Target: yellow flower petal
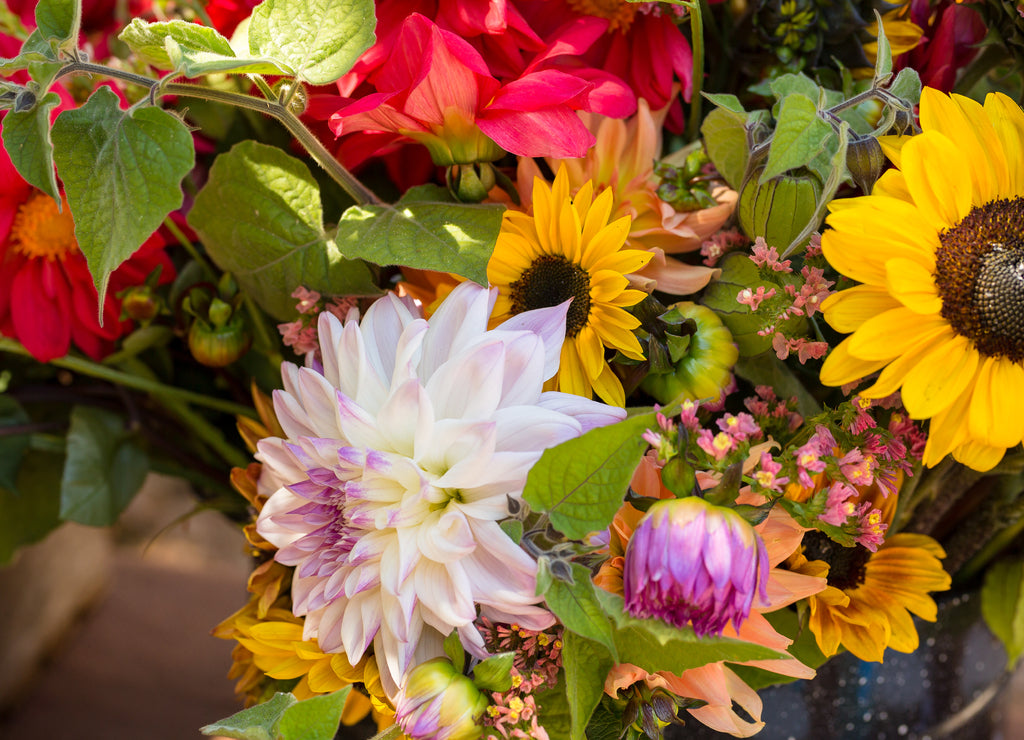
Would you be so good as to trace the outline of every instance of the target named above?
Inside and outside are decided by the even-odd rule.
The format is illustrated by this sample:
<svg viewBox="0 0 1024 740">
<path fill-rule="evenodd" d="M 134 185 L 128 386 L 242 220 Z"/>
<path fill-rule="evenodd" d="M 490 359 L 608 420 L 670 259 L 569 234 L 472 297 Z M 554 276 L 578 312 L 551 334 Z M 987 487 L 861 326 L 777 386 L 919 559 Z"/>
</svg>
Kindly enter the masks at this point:
<svg viewBox="0 0 1024 740">
<path fill-rule="evenodd" d="M 985 100 L 985 112 L 991 121 L 1004 153 L 1008 171 L 1008 181 L 1006 197 L 1020 196 L 1024 194 L 1024 167 L 1019 166 L 1024 160 L 1024 112 L 1012 99 L 1001 93 L 990 93 Z"/>
<path fill-rule="evenodd" d="M 904 145 L 902 153 L 902 169 L 915 204 L 936 230 L 941 231 L 954 227 L 969 213 L 973 199 L 970 163 L 963 151 L 951 140 L 937 131 L 925 131 Z"/>
<path fill-rule="evenodd" d="M 933 275 L 919 263 L 911 260 L 897 258 L 891 260 L 886 264 L 887 284 L 892 295 L 906 307 L 919 314 L 938 314 L 942 308 L 942 302 L 939 296 Z"/>
<path fill-rule="evenodd" d="M 860 285 L 831 295 L 820 305 L 827 322 L 837 331 L 847 333 L 855 331 L 866 321 L 877 314 L 901 306 L 900 302 L 891 296 L 886 288 L 867 285 Z"/>
<path fill-rule="evenodd" d="M 848 338 L 835 347 L 826 358 L 820 373 L 821 382 L 826 385 L 835 386 L 843 385 L 865 377 L 881 369 L 887 364 L 887 360 L 877 360 L 869 361 L 852 355 L 849 351 L 851 340 Z"/>
<path fill-rule="evenodd" d="M 964 337 L 957 336 L 941 343 L 919 359 L 916 365 L 907 373 L 902 386 L 902 397 L 904 405 L 913 418 L 929 418 L 948 406 L 974 381 L 979 361 L 979 356 L 972 343 Z"/>
<path fill-rule="evenodd" d="M 923 337 L 950 329 L 947 321 L 940 316 L 922 316 L 905 307 L 901 306 L 884 312 L 869 319 L 852 335 L 851 353 L 865 360 L 890 360 L 902 354 L 919 343 Z"/>
</svg>

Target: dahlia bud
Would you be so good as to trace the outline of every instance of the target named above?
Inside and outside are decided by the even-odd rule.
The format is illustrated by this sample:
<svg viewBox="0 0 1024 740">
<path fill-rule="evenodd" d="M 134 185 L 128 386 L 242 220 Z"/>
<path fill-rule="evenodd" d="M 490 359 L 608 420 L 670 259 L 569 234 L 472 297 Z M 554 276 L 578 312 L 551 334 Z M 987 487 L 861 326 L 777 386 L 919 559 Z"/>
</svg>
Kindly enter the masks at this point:
<svg viewBox="0 0 1024 740">
<path fill-rule="evenodd" d="M 764 543 L 748 522 L 730 508 L 714 506 L 698 496 L 659 501 L 650 508 L 633 533 L 626 551 L 623 578 L 626 610 L 635 617 L 660 619 L 677 627 L 691 625 L 697 636 L 720 634 L 730 620 L 736 628 L 749 616 L 755 594 L 766 600 L 766 584 L 770 567 Z"/>
<path fill-rule="evenodd" d="M 471 679 L 461 674 L 447 658 L 435 658 L 419 665 L 411 671 L 396 701 L 396 721 L 406 735 L 415 740 L 474 740 L 482 734 L 482 727 L 478 722 L 489 703 Z"/>
</svg>

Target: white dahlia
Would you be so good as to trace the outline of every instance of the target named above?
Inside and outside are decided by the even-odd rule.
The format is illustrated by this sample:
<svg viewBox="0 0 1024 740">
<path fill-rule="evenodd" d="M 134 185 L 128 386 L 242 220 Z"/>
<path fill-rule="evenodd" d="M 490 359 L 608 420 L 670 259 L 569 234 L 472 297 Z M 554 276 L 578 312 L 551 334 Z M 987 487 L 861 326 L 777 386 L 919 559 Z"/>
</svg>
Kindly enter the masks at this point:
<svg viewBox="0 0 1024 740">
<path fill-rule="evenodd" d="M 520 497 L 529 470 L 546 448 L 623 417 L 625 411 L 567 394 L 542 391 L 543 382 L 557 372 L 568 304 L 521 313 L 494 330 L 486 329 L 496 294 L 466 282 L 454 290 L 427 324 L 415 307 L 391 294 L 374 303 L 360 323 L 356 310 L 343 323 L 326 311 L 318 318 L 322 365 L 309 354 L 306 367 L 283 365 L 284 390 L 275 392 L 273 404 L 288 439 L 268 438 L 259 443 L 260 491 L 270 496 L 258 519 L 259 534 L 278 547 L 276 560 L 296 567 L 293 585 L 294 613 L 305 616 L 305 638 L 316 638 L 324 651 L 343 652 L 355 663 L 372 645 L 387 693 L 393 697 L 409 671 L 424 660 L 443 655 L 443 638 L 456 628 L 468 650 L 484 655 L 482 640 L 473 625 L 479 614 L 497 622 L 516 622 L 530 629 L 544 629 L 554 621 L 535 594 L 536 562 L 504 533 L 498 522 L 508 517 L 508 497 Z"/>
</svg>

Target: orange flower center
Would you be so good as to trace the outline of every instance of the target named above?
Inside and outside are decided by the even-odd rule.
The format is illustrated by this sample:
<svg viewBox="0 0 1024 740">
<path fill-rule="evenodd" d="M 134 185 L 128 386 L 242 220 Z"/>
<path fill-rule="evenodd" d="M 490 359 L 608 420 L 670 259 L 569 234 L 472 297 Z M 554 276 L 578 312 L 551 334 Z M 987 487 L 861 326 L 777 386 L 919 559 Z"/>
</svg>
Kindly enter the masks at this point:
<svg viewBox="0 0 1024 740">
<path fill-rule="evenodd" d="M 21 205 L 15 217 L 10 234 L 10 239 L 16 251 L 28 257 L 61 260 L 67 255 L 77 251 L 78 247 L 74 232 L 74 223 L 66 202 L 61 213 L 52 198 L 38 191 L 32 194 L 26 202 Z"/>
<path fill-rule="evenodd" d="M 639 4 L 627 2 L 623 0 L 569 0 L 569 4 L 572 9 L 583 14 L 610 19 L 610 24 L 608 29 L 609 33 L 619 30 L 624 33 L 628 30 L 633 21 Z"/>
</svg>

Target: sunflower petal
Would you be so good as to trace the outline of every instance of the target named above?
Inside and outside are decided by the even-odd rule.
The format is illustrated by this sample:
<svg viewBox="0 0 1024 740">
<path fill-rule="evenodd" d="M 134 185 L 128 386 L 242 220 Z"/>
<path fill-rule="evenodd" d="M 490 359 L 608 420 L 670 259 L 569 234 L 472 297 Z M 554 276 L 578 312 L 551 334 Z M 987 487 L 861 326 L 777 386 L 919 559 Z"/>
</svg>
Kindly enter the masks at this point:
<svg viewBox="0 0 1024 740">
<path fill-rule="evenodd" d="M 913 368 L 907 373 L 902 386 L 902 399 L 910 415 L 915 418 L 929 418 L 950 405 L 968 386 L 975 378 L 980 356 L 969 340 L 961 336 L 954 336 L 950 340 L 939 343 L 927 354 L 922 356 Z"/>
<path fill-rule="evenodd" d="M 938 131 L 924 131 L 905 144 L 902 154 L 902 169 L 915 204 L 936 230 L 940 231 L 954 227 L 969 213 L 973 198 L 970 162 L 964 153 L 954 142 Z"/>
<path fill-rule="evenodd" d="M 837 331 L 847 333 L 855 331 L 866 321 L 877 314 L 900 306 L 899 301 L 892 297 L 885 288 L 866 285 L 860 285 L 830 295 L 821 305 L 827 322 Z"/>
<path fill-rule="evenodd" d="M 932 273 L 918 262 L 895 257 L 886 263 L 887 284 L 892 295 L 908 308 L 916 313 L 924 315 L 940 313 L 943 305 Z"/>
</svg>

